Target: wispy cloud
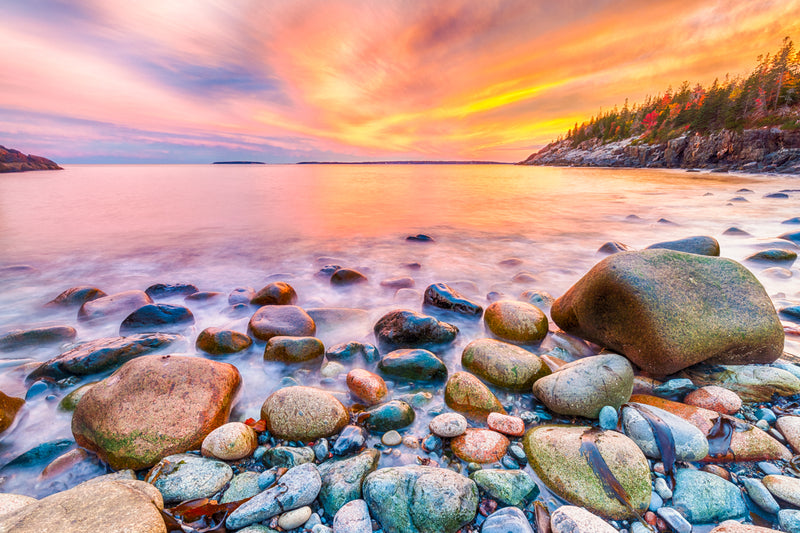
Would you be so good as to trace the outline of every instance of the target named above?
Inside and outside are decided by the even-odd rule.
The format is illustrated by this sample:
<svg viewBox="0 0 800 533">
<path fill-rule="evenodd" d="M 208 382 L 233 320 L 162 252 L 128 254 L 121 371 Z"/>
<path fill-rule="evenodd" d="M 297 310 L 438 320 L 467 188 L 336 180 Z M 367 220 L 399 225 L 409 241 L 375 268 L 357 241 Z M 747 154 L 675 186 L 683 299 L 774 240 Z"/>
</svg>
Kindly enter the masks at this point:
<svg viewBox="0 0 800 533">
<path fill-rule="evenodd" d="M 168 160 L 198 162 L 226 156 L 273 160 L 379 158 L 463 158 L 520 160 L 579 120 L 631 97 L 632 102 L 686 80 L 708 83 L 716 77 L 747 72 L 758 54 L 777 48 L 785 35 L 800 36 L 800 0 L 702 0 L 690 3 L 678 0 L 576 0 L 560 3 L 525 0 L 442 0 L 437 2 L 344 0 L 194 1 L 11 0 L 0 23 L 0 142 L 67 160 Z"/>
</svg>

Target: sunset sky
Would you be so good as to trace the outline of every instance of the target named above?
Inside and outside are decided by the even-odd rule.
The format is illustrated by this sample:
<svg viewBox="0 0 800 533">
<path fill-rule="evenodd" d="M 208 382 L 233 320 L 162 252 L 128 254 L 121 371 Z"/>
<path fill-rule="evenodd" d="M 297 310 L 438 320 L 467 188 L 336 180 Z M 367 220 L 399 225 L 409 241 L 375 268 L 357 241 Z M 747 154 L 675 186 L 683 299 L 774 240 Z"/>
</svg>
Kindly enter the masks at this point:
<svg viewBox="0 0 800 533">
<path fill-rule="evenodd" d="M 749 73 L 760 53 L 776 51 L 786 35 L 800 41 L 800 0 L 432 0 L 5 0 L 0 23 L 0 144 L 68 163 L 201 163 L 225 159 L 250 159 L 271 162 L 398 159 L 519 161 L 598 110 L 640 100 L 684 81 L 710 83 L 714 78 Z"/>
</svg>

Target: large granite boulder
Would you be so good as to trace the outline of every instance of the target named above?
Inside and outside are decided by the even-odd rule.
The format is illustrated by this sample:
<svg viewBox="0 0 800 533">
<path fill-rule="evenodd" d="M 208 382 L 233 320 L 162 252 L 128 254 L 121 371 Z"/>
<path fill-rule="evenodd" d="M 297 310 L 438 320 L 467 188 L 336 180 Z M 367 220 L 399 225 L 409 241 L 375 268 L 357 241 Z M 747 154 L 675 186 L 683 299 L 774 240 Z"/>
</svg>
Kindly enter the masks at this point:
<svg viewBox="0 0 800 533">
<path fill-rule="evenodd" d="M 782 354 L 784 334 L 772 302 L 759 282 L 747 269 L 732 260 L 665 250 L 647 250 L 638 252 L 622 252 L 605 258 L 555 302 L 550 314 L 558 326 L 570 333 L 584 338 L 623 354 L 640 368 L 654 375 L 667 375 L 702 361 L 725 364 L 772 363 Z"/>
<path fill-rule="evenodd" d="M 96 453 L 114 469 L 139 469 L 152 466 L 165 456 L 200 448 L 204 438 L 212 431 L 227 422 L 233 400 L 241 381 L 238 370 L 232 365 L 196 357 L 150 355 L 131 360 L 106 379 L 93 386 L 79 401 L 72 418 L 72 431 L 77 444 Z"/>
<path fill-rule="evenodd" d="M 369 507 L 372 517 L 379 521 L 384 531 L 388 533 L 453 533 L 474 519 L 478 505 L 478 490 L 475 482 L 464 476 L 448 469 L 425 466 L 404 466 L 380 469 L 368 475 L 363 484 L 363 497 Z"/>
<path fill-rule="evenodd" d="M 90 480 L 68 490 L 57 493 L 25 506 L 0 518 L 0 533 L 83 533 L 91 531 L 123 531 L 133 533 L 166 533 L 166 528 L 160 512 L 163 507 L 163 502 L 158 490 L 147 483 L 136 480 L 108 480 L 98 481 Z"/>
<path fill-rule="evenodd" d="M 28 379 L 37 379 L 45 377 L 60 379 L 70 376 L 78 376 L 89 375 L 114 369 L 132 359 L 171 347 L 176 343 L 185 339 L 179 335 L 159 333 L 152 334 L 140 334 L 123 337 L 114 337 L 98 339 L 81 344 L 67 351 L 44 363 L 29 374 Z"/>
</svg>

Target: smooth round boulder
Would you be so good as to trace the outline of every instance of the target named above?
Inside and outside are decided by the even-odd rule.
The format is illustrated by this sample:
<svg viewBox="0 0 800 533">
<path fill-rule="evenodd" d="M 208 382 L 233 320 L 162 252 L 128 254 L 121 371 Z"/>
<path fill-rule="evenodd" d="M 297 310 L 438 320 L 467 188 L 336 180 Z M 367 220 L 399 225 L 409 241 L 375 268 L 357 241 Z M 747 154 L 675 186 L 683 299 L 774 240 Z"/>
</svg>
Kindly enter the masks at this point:
<svg viewBox="0 0 800 533">
<path fill-rule="evenodd" d="M 222 355 L 240 352 L 249 348 L 252 344 L 252 339 L 245 334 L 233 330 L 213 327 L 210 327 L 203 330 L 198 336 L 196 342 L 196 349 L 212 355 Z"/>
<path fill-rule="evenodd" d="M 717 523 L 725 520 L 742 518 L 748 516 L 749 511 L 740 489 L 732 483 L 716 475 L 703 471 L 688 469 L 678 469 L 675 476 L 675 488 L 673 492 L 673 506 L 682 509 L 684 515 L 688 521 L 694 524 L 702 524 Z"/>
<path fill-rule="evenodd" d="M 663 249 L 708 256 L 720 256 L 720 246 L 718 241 L 712 237 L 708 236 L 695 236 L 677 240 L 658 243 L 650 245 L 645 249 Z"/>
<path fill-rule="evenodd" d="M 165 456 L 199 448 L 207 435 L 227 421 L 233 400 L 241 382 L 238 370 L 232 365 L 196 357 L 149 355 L 131 360 L 106 379 L 94 385 L 79 401 L 72 418 L 72 432 L 78 445 L 92 451 L 116 470 L 130 468 L 135 470 L 152 466 Z"/>
<path fill-rule="evenodd" d="M 379 469 L 367 476 L 363 484 L 363 498 L 368 504 L 371 516 L 380 523 L 384 531 L 403 531 L 423 533 L 454 533 L 475 518 L 478 506 L 478 490 L 476 484 L 468 478 L 448 469 L 425 466 L 405 466 Z"/>
<path fill-rule="evenodd" d="M 331 361 L 343 361 L 350 360 L 359 355 L 361 356 L 364 362 L 371 363 L 377 361 L 380 357 L 378 350 L 374 345 L 368 343 L 352 342 L 342 343 L 329 347 L 326 352 L 326 358 Z"/>
<path fill-rule="evenodd" d="M 725 414 L 732 415 L 738 412 L 742 406 L 742 400 L 736 393 L 728 389 L 714 385 L 709 385 L 697 389 L 684 396 L 683 403 Z"/>
<path fill-rule="evenodd" d="M 636 513 L 642 515 L 648 508 L 652 492 L 649 463 L 637 445 L 630 438 L 614 431 L 603 431 L 587 427 L 541 425 L 527 431 L 523 441 L 526 455 L 531 467 L 550 490 L 574 505 L 582 507 L 605 518 L 616 520 L 636 518 Z M 629 496 L 633 512 L 613 496 L 610 488 L 600 473 L 589 462 L 589 455 L 582 450 L 596 450 L 610 471 Z"/>
<path fill-rule="evenodd" d="M 267 398 L 261 408 L 261 417 L 267 422 L 267 428 L 272 435 L 282 439 L 307 442 L 323 437 L 328 437 L 337 433 L 349 423 L 348 412 L 344 405 L 330 393 L 319 389 L 301 386 L 281 388 Z"/>
<path fill-rule="evenodd" d="M 251 304 L 260 306 L 271 305 L 294 305 L 297 301 L 297 295 L 293 287 L 284 282 L 274 282 L 267 285 L 257 292 L 250 300 Z"/>
<path fill-rule="evenodd" d="M 367 448 L 358 455 L 339 459 L 335 458 L 322 462 L 319 466 L 319 472 L 322 478 L 322 485 L 319 495 L 319 500 L 326 514 L 330 516 L 335 515 L 346 502 L 361 498 L 363 479 L 377 468 L 380 452 L 374 448 Z"/>
<path fill-rule="evenodd" d="M 299 363 L 313 360 L 322 357 L 326 351 L 323 344 L 317 337 L 300 337 L 276 336 L 270 338 L 267 342 L 263 357 L 265 361 L 276 361 L 286 363 Z"/>
<path fill-rule="evenodd" d="M 366 276 L 354 269 L 340 268 L 333 272 L 330 279 L 330 284 L 334 286 L 343 287 L 367 282 L 368 280 Z"/>
<path fill-rule="evenodd" d="M 580 507 L 572 506 L 561 506 L 552 513 L 550 517 L 550 526 L 553 533 L 577 533 L 581 532 L 590 533 L 617 533 L 616 529 L 598 516 Z"/>
<path fill-rule="evenodd" d="M 49 326 L 45 327 L 24 330 L 14 330 L 0 336 L 0 352 L 5 351 L 12 351 L 30 347 L 46 345 L 47 344 L 67 342 L 72 340 L 77 336 L 77 331 L 70 326 Z"/>
<path fill-rule="evenodd" d="M 468 344 L 463 350 L 461 360 L 462 366 L 467 370 L 496 386 L 518 392 L 529 391 L 534 382 L 540 378 L 550 374 L 550 369 L 538 356 L 516 345 L 493 339 L 478 339 Z"/>
<path fill-rule="evenodd" d="M 85 302 L 81 306 L 78 312 L 78 321 L 99 321 L 105 319 L 121 318 L 126 316 L 142 306 L 153 303 L 152 298 L 140 290 L 132 290 L 106 296 Z"/>
<path fill-rule="evenodd" d="M 391 401 L 371 407 L 362 412 L 368 417 L 365 421 L 365 427 L 371 431 L 380 433 L 388 431 L 401 429 L 412 424 L 415 418 L 415 411 L 409 404 L 401 400 L 391 400 Z"/>
<path fill-rule="evenodd" d="M 500 300 L 489 305 L 484 314 L 484 321 L 487 328 L 493 335 L 505 341 L 520 344 L 529 344 L 539 342 L 546 336 L 548 329 L 547 316 L 537 307 L 525 302 L 506 300 Z"/>
<path fill-rule="evenodd" d="M 45 305 L 49 307 L 74 307 L 79 306 L 86 302 L 103 297 L 108 295 L 104 291 L 92 286 L 78 286 L 65 290 Z"/>
<path fill-rule="evenodd" d="M 124 531 L 134 533 L 167 533 L 161 513 L 163 502 L 159 492 L 147 483 L 136 480 L 90 480 L 62 492 L 58 492 L 0 517 L 0 531 L 19 533 L 80 533 L 99 531 Z"/>
<path fill-rule="evenodd" d="M 207 435 L 201 445 L 202 456 L 215 458 L 227 461 L 233 461 L 249 457 L 255 450 L 258 444 L 256 432 L 249 426 L 241 422 L 230 422 L 217 428 Z"/>
<path fill-rule="evenodd" d="M 620 355 L 608 353 L 584 358 L 562 366 L 555 372 L 536 381 L 532 388 L 534 395 L 551 410 L 559 414 L 597 419 L 600 411 L 606 404 L 617 409 L 630 398 L 633 390 L 633 369 L 628 360 Z"/>
<path fill-rule="evenodd" d="M 458 413 L 443 413 L 430 420 L 429 427 L 430 431 L 435 435 L 445 438 L 451 438 L 456 437 L 465 433 L 468 426 L 468 421 L 464 416 Z"/>
<path fill-rule="evenodd" d="M 144 480 L 159 490 L 165 503 L 173 503 L 200 498 L 210 498 L 222 489 L 233 478 L 233 472 L 230 466 L 223 462 L 194 455 L 182 453 L 168 456 L 159 461 L 148 473 Z"/>
<path fill-rule="evenodd" d="M 539 495 L 539 488 L 530 476 L 522 470 L 512 470 L 485 468 L 471 473 L 469 477 L 477 484 L 480 489 L 487 493 L 489 497 L 505 505 L 523 507 Z"/>
<path fill-rule="evenodd" d="M 379 319 L 374 326 L 374 333 L 379 343 L 389 349 L 404 348 L 413 348 L 450 343 L 454 340 L 459 331 L 456 326 L 439 321 L 433 317 L 407 310 L 396 310 L 388 313 Z"/>
<path fill-rule="evenodd" d="M 308 506 L 304 506 L 299 508 L 288 511 L 281 514 L 278 519 L 278 526 L 285 531 L 289 531 L 300 527 L 308 521 L 312 514 L 312 509 Z"/>
<path fill-rule="evenodd" d="M 198 287 L 192 284 L 184 283 L 167 284 L 160 283 L 149 286 L 144 292 L 151 298 L 155 299 L 168 298 L 178 296 L 188 296 L 199 291 Z"/>
<path fill-rule="evenodd" d="M 447 375 L 447 369 L 443 361 L 430 351 L 423 349 L 398 349 L 387 354 L 378 362 L 378 370 L 384 374 L 395 377 L 403 378 L 415 381 L 436 381 L 445 379 Z"/>
<path fill-rule="evenodd" d="M 179 333 L 195 323 L 194 315 L 187 307 L 165 304 L 149 304 L 139 308 L 127 316 L 123 321 L 119 329 L 120 336 L 138 333 Z"/>
<path fill-rule="evenodd" d="M 368 507 L 366 502 L 360 498 L 349 502 L 342 506 L 333 517 L 333 531 L 336 533 L 372 533 L 372 525 Z"/>
<path fill-rule="evenodd" d="M 507 437 L 497 432 L 491 430 L 479 428 L 468 428 L 465 433 L 452 439 L 450 445 L 453 452 L 458 458 L 468 463 L 476 463 L 483 464 L 496 462 L 501 460 L 505 454 L 510 443 Z"/>
<path fill-rule="evenodd" d="M 423 300 L 424 305 L 452 312 L 469 317 L 476 318 L 481 316 L 483 312 L 482 306 L 470 300 L 466 297 L 446 284 L 442 283 L 437 283 L 427 287 L 424 293 Z"/>
<path fill-rule="evenodd" d="M 378 375 L 363 369 L 353 369 L 346 375 L 346 382 L 351 394 L 368 406 L 378 404 L 384 400 L 388 394 L 388 389 L 384 380 Z"/>
<path fill-rule="evenodd" d="M 249 322 L 249 331 L 252 336 L 263 341 L 267 341 L 273 337 L 280 336 L 307 337 L 314 336 L 316 332 L 316 327 L 312 318 L 302 308 L 291 305 L 268 305 L 260 308 L 254 313 Z"/>
<path fill-rule="evenodd" d="M 770 364 L 782 355 L 784 334 L 771 299 L 753 274 L 733 260 L 666 250 L 615 253 L 601 261 L 553 304 L 551 315 L 556 324 L 567 332 L 599 344 L 624 355 L 641 369 L 655 376 L 668 375 L 702 361 L 724 364 Z"/>
<path fill-rule="evenodd" d="M 456 372 L 447 381 L 444 395 L 445 403 L 453 410 L 463 414 L 470 419 L 484 424 L 490 412 L 507 413 L 500 402 L 487 386 L 476 377 L 468 372 Z"/>
</svg>

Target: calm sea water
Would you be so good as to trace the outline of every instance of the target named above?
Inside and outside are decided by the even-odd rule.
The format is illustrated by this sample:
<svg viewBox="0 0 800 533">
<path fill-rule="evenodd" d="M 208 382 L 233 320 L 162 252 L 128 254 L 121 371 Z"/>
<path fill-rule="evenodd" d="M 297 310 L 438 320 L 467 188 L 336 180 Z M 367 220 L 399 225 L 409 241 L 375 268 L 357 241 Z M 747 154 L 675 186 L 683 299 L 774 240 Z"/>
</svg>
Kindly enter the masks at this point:
<svg viewBox="0 0 800 533">
<path fill-rule="evenodd" d="M 336 165 L 206 166 L 69 166 L 64 171 L 0 175 L 0 268 L 26 264 L 36 271 L 5 271 L 0 280 L 0 332 L 49 324 L 67 324 L 78 328 L 78 342 L 117 334 L 118 322 L 90 326 L 76 321 L 76 311 L 47 311 L 41 306 L 68 287 L 91 284 L 110 294 L 160 283 L 192 282 L 202 290 L 224 292 L 243 286 L 258 288 L 279 279 L 294 285 L 302 307 L 346 307 L 367 309 L 373 321 L 320 333 L 325 345 L 352 340 L 370 340 L 372 322 L 393 308 L 421 309 L 421 292 L 432 282 L 453 282 L 464 293 L 483 303 L 491 290 L 516 298 L 525 289 L 542 289 L 558 297 L 600 259 L 595 250 L 606 241 L 617 240 L 634 247 L 695 235 L 712 235 L 721 242 L 722 255 L 740 261 L 757 250 L 773 247 L 777 236 L 794 228 L 780 222 L 800 215 L 799 192 L 786 199 L 768 199 L 765 194 L 800 187 L 800 177 L 690 173 L 672 170 L 581 169 L 506 166 Z M 57 411 L 57 403 L 70 389 L 51 388 L 28 401 L 13 427 L 0 436 L 0 464 L 43 442 L 70 437 L 70 415 Z M 233 416 L 258 418 L 261 403 L 292 370 L 264 366 L 258 346 L 245 353 L 224 359 L 240 368 L 245 383 Z M 103 471 L 101 466 L 86 462 L 64 475 L 43 479 L 41 465 L 5 474 L 0 489 L 42 496 Z M 12 396 L 25 396 L 30 362 L 50 359 L 65 349 L 64 345 L 0 354 L 0 390 Z M 798 269 L 771 271 L 750 265 L 778 306 L 799 303 Z M 192 354 L 196 333 L 209 326 L 228 326 L 245 332 L 247 319 L 234 320 L 224 317 L 227 297 L 203 305 L 189 304 L 197 319 L 184 349 Z M 367 275 L 370 282 L 345 291 L 335 290 L 314 275 L 326 263 L 356 268 Z M 461 350 L 468 342 L 485 335 L 481 323 L 456 322 L 463 331 L 456 343 L 441 353 L 451 371 L 459 370 Z M 397 295 L 378 283 L 394 276 L 413 276 L 418 294 Z M 408 431 L 425 436 L 425 411 L 442 403 L 437 396 Z M 319 385 L 318 373 L 293 371 L 304 384 Z M 406 235 L 431 234 L 435 244 L 406 242 Z M 731 226 L 747 231 L 751 237 L 722 235 Z M 343 373 L 329 388 L 346 390 Z M 500 266 L 508 257 L 521 259 L 519 266 Z M 787 350 L 800 354 L 799 344 L 788 339 Z M 409 270 L 408 263 L 420 263 L 421 269 Z M 731 202 L 738 195 L 748 201 Z"/>
</svg>

